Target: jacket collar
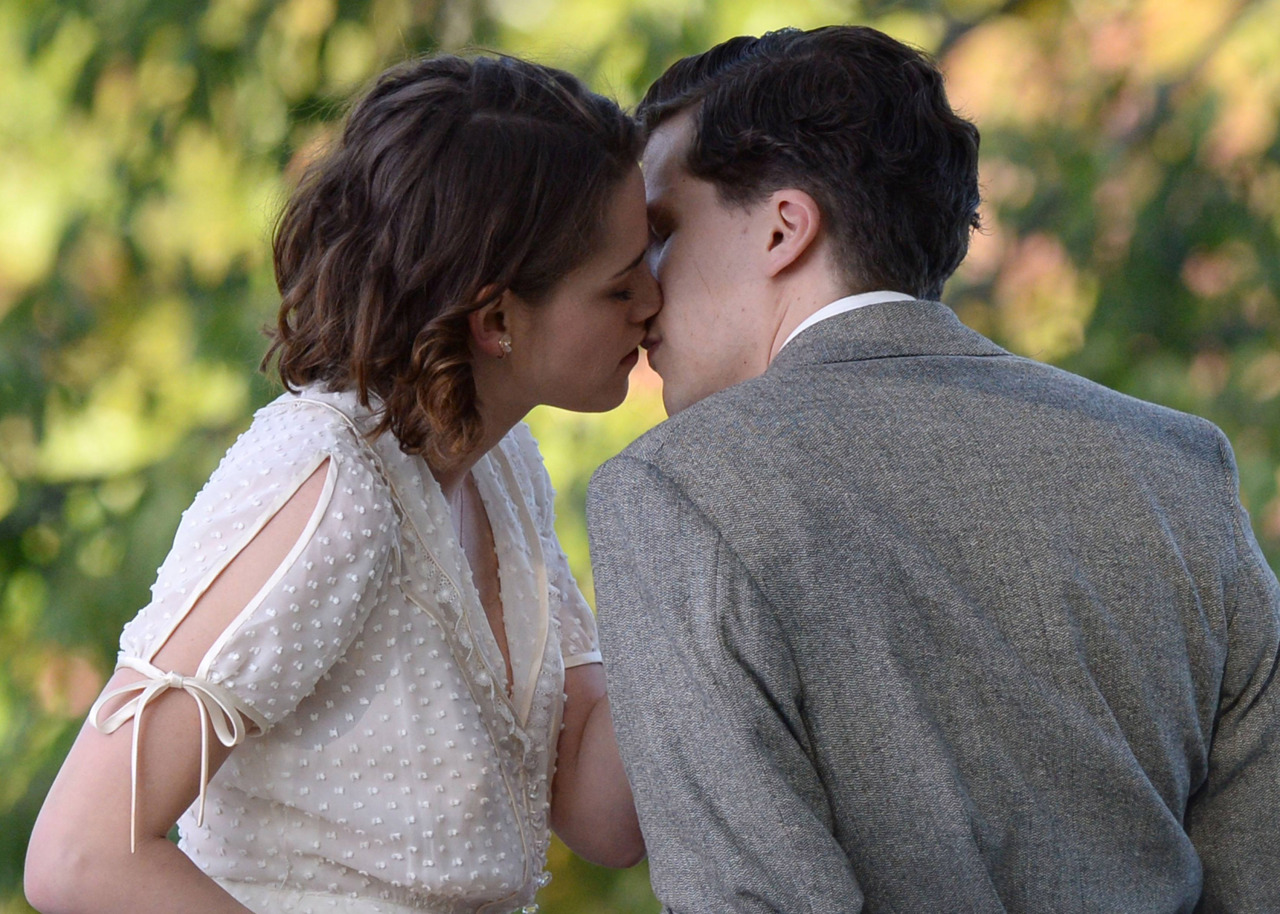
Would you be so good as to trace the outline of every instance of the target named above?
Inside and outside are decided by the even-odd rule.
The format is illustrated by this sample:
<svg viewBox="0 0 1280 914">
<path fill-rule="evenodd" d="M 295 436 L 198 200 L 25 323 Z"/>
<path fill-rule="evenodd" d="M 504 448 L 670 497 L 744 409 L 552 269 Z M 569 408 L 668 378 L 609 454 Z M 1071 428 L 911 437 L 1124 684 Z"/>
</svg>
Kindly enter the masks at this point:
<svg viewBox="0 0 1280 914">
<path fill-rule="evenodd" d="M 860 361 L 884 358 L 934 355 L 983 356 L 1010 355 L 1007 351 L 963 324 L 951 309 L 938 302 L 913 300 L 874 304 L 831 317 L 806 329 L 787 344 L 774 359 L 769 370 L 784 370 L 805 365 Z"/>
</svg>

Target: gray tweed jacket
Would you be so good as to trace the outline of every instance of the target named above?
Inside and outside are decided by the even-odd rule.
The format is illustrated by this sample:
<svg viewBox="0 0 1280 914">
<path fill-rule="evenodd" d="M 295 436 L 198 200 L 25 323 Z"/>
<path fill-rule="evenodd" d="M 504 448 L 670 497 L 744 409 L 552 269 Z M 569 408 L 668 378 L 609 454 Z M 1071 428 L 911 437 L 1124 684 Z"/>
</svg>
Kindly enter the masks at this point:
<svg viewBox="0 0 1280 914">
<path fill-rule="evenodd" d="M 596 472 L 588 505 L 600 621 L 615 722 L 647 839 L 655 890 L 667 909 L 678 912 L 1278 912 L 1280 901 L 1280 590 L 1250 531 L 1227 439 L 1206 421 L 1136 400 L 998 348 L 935 302 L 901 302 L 867 307 L 820 323 L 788 344 L 764 375 L 708 398 L 650 432 Z"/>
</svg>

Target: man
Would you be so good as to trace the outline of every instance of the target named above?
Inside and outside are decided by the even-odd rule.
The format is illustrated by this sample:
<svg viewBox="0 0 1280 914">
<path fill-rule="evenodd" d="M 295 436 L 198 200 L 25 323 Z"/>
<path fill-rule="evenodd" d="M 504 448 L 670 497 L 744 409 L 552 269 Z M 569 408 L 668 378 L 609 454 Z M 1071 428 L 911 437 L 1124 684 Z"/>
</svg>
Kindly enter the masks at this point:
<svg viewBox="0 0 1280 914">
<path fill-rule="evenodd" d="M 644 163 L 654 243 L 651 261 L 666 298 L 647 340 L 671 418 L 598 471 L 588 499 L 598 599 L 615 722 L 637 798 L 657 896 L 673 912 L 1280 912 L 1280 687 L 1273 683 L 1280 642 L 1280 590 L 1249 529 L 1227 440 L 1207 422 L 1129 398 L 996 347 L 934 300 L 964 255 L 977 208 L 977 130 L 950 110 L 934 65 L 875 30 L 840 27 L 733 40 L 670 68 L 639 109 L 649 131 Z"/>
</svg>

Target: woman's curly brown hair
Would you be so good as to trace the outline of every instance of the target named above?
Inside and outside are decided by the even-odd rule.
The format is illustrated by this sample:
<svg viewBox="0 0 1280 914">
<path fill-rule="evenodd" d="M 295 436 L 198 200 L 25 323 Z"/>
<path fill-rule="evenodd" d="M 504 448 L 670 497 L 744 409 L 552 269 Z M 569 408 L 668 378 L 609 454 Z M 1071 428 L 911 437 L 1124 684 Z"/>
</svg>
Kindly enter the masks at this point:
<svg viewBox="0 0 1280 914">
<path fill-rule="evenodd" d="M 336 145 L 308 169 L 279 219 L 274 244 L 275 271 L 282 302 L 263 368 L 274 359 L 282 382 L 290 391 L 317 382 L 333 390 L 351 390 L 379 416 L 374 435 L 390 430 L 406 452 L 422 454 L 434 466 L 448 466 L 477 443 L 482 432 L 472 374 L 468 314 L 509 290 L 533 305 L 542 300 L 565 274 L 595 251 L 608 199 L 637 160 L 637 126 L 613 101 L 591 93 L 571 74 L 508 57 L 440 56 L 414 61 L 386 72 L 352 110 Z"/>
</svg>

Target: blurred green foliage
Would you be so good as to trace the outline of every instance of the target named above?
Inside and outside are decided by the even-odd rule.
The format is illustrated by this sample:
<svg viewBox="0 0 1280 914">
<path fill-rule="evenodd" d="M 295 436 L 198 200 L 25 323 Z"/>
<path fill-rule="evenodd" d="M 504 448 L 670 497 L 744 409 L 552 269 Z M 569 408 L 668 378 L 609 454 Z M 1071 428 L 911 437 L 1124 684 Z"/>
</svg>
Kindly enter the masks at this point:
<svg viewBox="0 0 1280 914">
<path fill-rule="evenodd" d="M 1280 255 L 1280 0 L 792 0 L 488 0 L 0 0 L 0 912 L 21 912 L 21 865 L 30 824 L 85 711 L 111 668 L 119 629 L 143 602 L 182 511 L 254 408 L 275 393 L 254 370 L 263 347 L 259 329 L 276 311 L 268 248 L 273 219 L 299 169 L 331 135 L 351 94 L 389 63 L 423 51 L 484 45 L 564 66 L 630 104 L 670 61 L 737 33 L 837 22 L 869 23 L 935 53 L 947 71 L 953 101 L 983 128 L 984 230 L 945 296 L 966 321 L 1018 352 L 1062 365 L 1130 393 L 1206 416 L 1223 427 L 1235 445 L 1246 504 L 1271 562 L 1280 561 Z M 558 487 L 563 541 L 588 594 L 591 585 L 582 510 L 587 480 L 593 468 L 662 416 L 653 377 L 640 372 L 629 402 L 613 414 L 583 417 L 539 409 L 531 418 Z M 643 867 L 619 874 L 587 866 L 556 845 L 543 905 L 552 912 L 654 911 Z"/>
</svg>

